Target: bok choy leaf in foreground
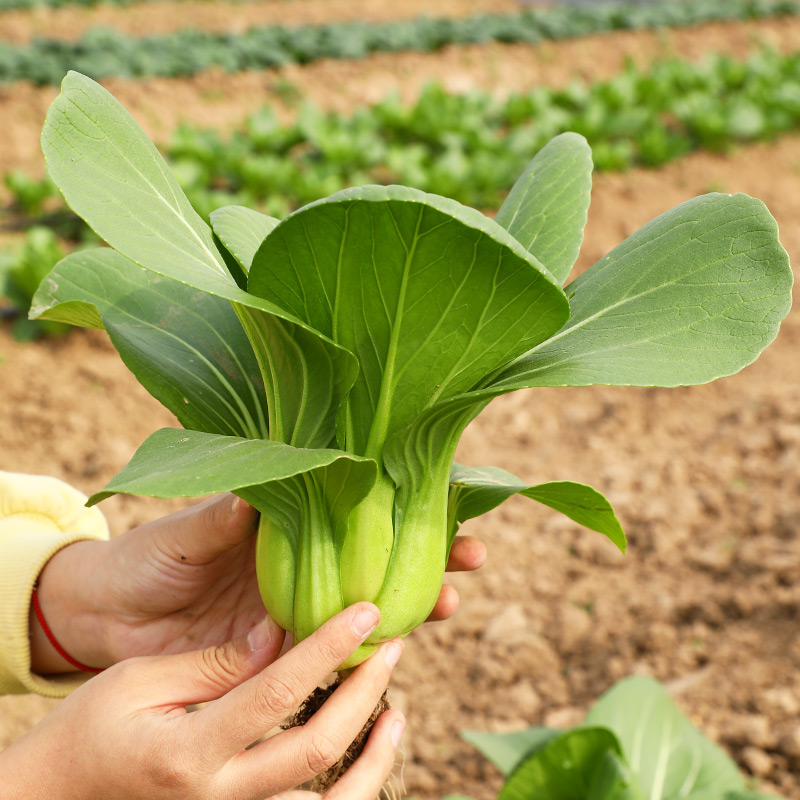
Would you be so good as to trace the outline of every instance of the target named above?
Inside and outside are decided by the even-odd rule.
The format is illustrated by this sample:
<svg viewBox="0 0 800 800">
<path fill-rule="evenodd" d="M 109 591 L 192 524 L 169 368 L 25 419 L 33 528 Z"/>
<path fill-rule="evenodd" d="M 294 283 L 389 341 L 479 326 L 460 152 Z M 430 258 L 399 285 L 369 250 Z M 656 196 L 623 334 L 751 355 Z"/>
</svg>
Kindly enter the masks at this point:
<svg viewBox="0 0 800 800">
<path fill-rule="evenodd" d="M 346 666 L 359 663 L 383 640 L 408 633 L 426 618 L 438 595 L 450 545 L 459 525 L 517 493 L 547 505 L 625 547 L 625 536 L 607 500 L 591 487 L 562 480 L 531 487 L 499 468 L 454 466 L 455 448 L 465 428 L 493 397 L 519 388 L 609 383 L 664 386 L 708 381 L 749 365 L 774 337 L 789 307 L 791 273 L 774 221 L 762 203 L 743 195 L 710 195 L 690 201 L 654 220 L 563 290 L 582 240 L 591 186 L 591 153 L 582 136 L 559 135 L 533 159 L 494 221 L 453 201 L 409 188 L 372 186 L 346 190 L 301 208 L 280 223 L 249 209 L 230 207 L 212 213 L 213 230 L 195 213 L 155 148 L 132 118 L 104 89 L 84 76 L 70 72 L 47 116 L 41 140 L 49 172 L 69 203 L 113 248 L 69 256 L 42 282 L 30 315 L 104 328 L 136 377 L 188 429 L 157 431 L 92 503 L 116 492 L 161 496 L 193 496 L 230 489 L 261 511 L 256 563 L 265 606 L 280 623 L 302 639 L 348 603 L 368 599 L 381 607 L 381 625 Z"/>
<path fill-rule="evenodd" d="M 589 712 L 581 725 L 565 732 L 537 726 L 504 734 L 464 731 L 461 735 L 508 777 L 496 800 L 766 800 L 779 798 L 749 790 L 734 761 L 718 746 L 709 739 L 681 712 L 665 687 L 650 677 L 636 676 L 623 679 L 606 692 Z"/>
</svg>

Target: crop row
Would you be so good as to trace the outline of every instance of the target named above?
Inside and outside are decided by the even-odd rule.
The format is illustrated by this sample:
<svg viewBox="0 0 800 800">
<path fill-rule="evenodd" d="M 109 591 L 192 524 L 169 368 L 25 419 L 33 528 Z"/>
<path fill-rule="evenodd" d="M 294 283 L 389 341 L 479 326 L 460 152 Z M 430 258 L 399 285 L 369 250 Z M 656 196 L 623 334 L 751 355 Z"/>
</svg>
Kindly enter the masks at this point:
<svg viewBox="0 0 800 800">
<path fill-rule="evenodd" d="M 735 143 L 765 139 L 800 126 L 800 53 L 784 56 L 766 50 L 744 62 L 720 55 L 698 64 L 674 59 L 657 63 L 646 73 L 630 65 L 613 80 L 586 85 L 577 83 L 562 91 L 542 87 L 501 101 L 482 91 L 454 95 L 435 85 L 428 86 L 414 105 L 404 106 L 395 95 L 348 116 L 324 112 L 306 103 L 293 124 L 280 124 L 269 106 L 249 118 L 241 130 L 224 139 L 215 131 L 186 126 L 177 130 L 164 152 L 191 202 L 205 216 L 220 206 L 239 203 L 281 218 L 297 207 L 351 185 L 370 183 L 401 183 L 485 209 L 497 208 L 521 168 L 551 137 L 565 130 L 579 131 L 590 141 L 597 170 L 620 170 L 638 164 L 656 167 L 699 147 L 721 152 Z M 95 236 L 60 203 L 54 185 L 17 172 L 5 176 L 14 197 L 14 227 L 50 224 L 59 235 L 78 242 Z M 65 252 L 52 231 L 34 226 L 21 248 L 0 255 L 0 291 L 23 309 L 36 275 L 43 276 Z M 20 336 L 34 335 L 39 329 L 17 319 Z"/>
<path fill-rule="evenodd" d="M 108 77 L 187 76 L 215 66 L 230 72 L 276 67 L 290 63 L 307 63 L 320 58 L 357 59 L 377 51 L 433 51 L 445 46 L 494 41 L 535 43 L 545 39 L 554 40 L 586 36 L 616 30 L 692 25 L 710 21 L 753 19 L 782 14 L 800 15 L 799 0 L 695 0 L 688 2 L 661 0 L 649 6 L 620 2 L 578 7 L 568 6 L 526 10 L 516 14 L 482 14 L 460 19 L 428 18 L 383 23 L 353 22 L 287 27 L 276 25 L 254 28 L 242 33 L 219 33 L 188 29 L 169 34 L 139 38 L 108 29 L 91 29 L 75 42 L 40 38 L 26 45 L 0 44 L 0 83 L 25 80 L 38 84 L 58 84 L 70 68 L 97 79 Z"/>
<path fill-rule="evenodd" d="M 280 218 L 292 209 L 350 185 L 399 183 L 447 196 L 480 208 L 496 208 L 521 168 L 553 136 L 568 129 L 583 134 L 592 146 L 596 170 L 623 170 L 635 165 L 658 166 L 698 148 L 722 151 L 734 143 L 761 140 L 796 128 L 800 122 L 800 53 L 782 55 L 766 49 L 745 61 L 717 55 L 699 63 L 668 59 L 644 71 L 630 64 L 612 80 L 590 84 L 576 83 L 561 91 L 543 87 L 502 100 L 480 90 L 455 95 L 434 84 L 427 87 L 414 105 L 406 106 L 394 95 L 350 115 L 326 113 L 309 104 L 302 105 L 293 124 L 281 124 L 268 106 L 251 116 L 241 130 L 226 138 L 213 130 L 184 126 L 177 130 L 165 151 L 184 189 L 202 214 L 229 202 L 258 207 Z M 6 178 L 20 206 L 35 214 L 50 193 L 48 185 L 15 173 Z"/>
</svg>

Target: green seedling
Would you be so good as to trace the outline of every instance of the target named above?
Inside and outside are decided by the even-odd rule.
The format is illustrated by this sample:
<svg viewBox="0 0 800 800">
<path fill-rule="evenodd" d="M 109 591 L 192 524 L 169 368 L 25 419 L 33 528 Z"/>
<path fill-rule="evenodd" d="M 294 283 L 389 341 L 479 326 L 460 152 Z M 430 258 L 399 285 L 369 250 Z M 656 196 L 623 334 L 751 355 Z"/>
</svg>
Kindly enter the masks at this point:
<svg viewBox="0 0 800 800">
<path fill-rule="evenodd" d="M 566 731 L 536 726 L 520 731 L 502 734 L 467 731 L 461 734 L 507 777 L 497 800 L 780 800 L 776 796 L 761 794 L 750 790 L 733 760 L 689 721 L 681 712 L 665 688 L 652 678 L 633 677 L 622 680 L 607 691 L 590 711 L 581 725 Z"/>
<path fill-rule="evenodd" d="M 56 336 L 64 334 L 70 330 L 70 325 L 49 320 L 28 320 L 27 314 L 32 298 L 41 280 L 64 255 L 65 253 L 54 232 L 45 227 L 35 226 L 28 231 L 21 244 L 0 250 L 0 317 L 6 317 L 12 320 L 14 338 L 20 341 L 29 341 L 42 336 Z"/>
</svg>

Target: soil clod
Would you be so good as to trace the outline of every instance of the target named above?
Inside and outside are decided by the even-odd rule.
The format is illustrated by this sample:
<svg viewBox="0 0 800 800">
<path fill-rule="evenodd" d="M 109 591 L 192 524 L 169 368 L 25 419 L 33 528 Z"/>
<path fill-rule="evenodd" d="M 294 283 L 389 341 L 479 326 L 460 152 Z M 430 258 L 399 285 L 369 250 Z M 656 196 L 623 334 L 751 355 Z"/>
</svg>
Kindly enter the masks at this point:
<svg viewBox="0 0 800 800">
<path fill-rule="evenodd" d="M 311 791 L 324 792 L 336 782 L 358 758 L 362 752 L 375 722 L 382 713 L 390 708 L 385 690 L 378 703 L 359 734 L 354 740 L 337 763 L 323 773 L 315 777 L 308 787 Z M 309 721 L 342 682 L 343 678 L 338 678 L 335 682 L 325 687 L 318 687 L 303 703 L 289 721 L 282 726 L 285 730 L 301 726 Z"/>
</svg>

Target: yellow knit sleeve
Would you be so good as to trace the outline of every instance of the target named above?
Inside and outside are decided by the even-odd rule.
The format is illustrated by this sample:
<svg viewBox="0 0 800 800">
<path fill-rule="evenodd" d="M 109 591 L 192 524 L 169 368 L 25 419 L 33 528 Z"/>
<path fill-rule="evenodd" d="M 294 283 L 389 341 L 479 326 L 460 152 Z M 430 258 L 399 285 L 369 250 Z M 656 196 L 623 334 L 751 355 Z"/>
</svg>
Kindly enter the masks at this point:
<svg viewBox="0 0 800 800">
<path fill-rule="evenodd" d="M 102 514 L 97 508 L 85 508 L 85 496 L 62 481 L 47 477 L 18 474 L 0 471 L 0 694 L 35 692 L 49 697 L 63 697 L 87 679 L 89 674 L 71 674 L 43 677 L 30 672 L 29 616 L 33 584 L 47 561 L 61 548 L 76 541 L 108 538 L 108 527 Z"/>
</svg>

